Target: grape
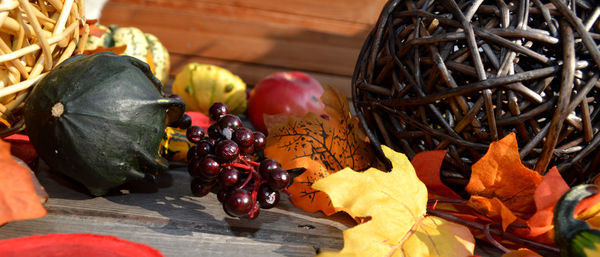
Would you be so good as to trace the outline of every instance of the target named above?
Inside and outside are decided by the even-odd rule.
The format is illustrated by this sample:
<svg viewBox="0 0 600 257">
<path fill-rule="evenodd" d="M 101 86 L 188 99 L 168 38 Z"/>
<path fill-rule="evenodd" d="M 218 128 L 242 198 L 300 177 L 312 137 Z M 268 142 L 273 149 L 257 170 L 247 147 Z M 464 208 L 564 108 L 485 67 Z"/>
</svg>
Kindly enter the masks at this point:
<svg viewBox="0 0 600 257">
<path fill-rule="evenodd" d="M 240 118 L 238 116 L 230 114 L 224 114 L 218 121 L 218 127 L 222 130 L 228 128 L 235 130 L 242 127 L 242 122 Z"/>
<path fill-rule="evenodd" d="M 221 102 L 214 102 L 209 109 L 209 113 L 210 117 L 211 120 L 215 121 L 219 120 L 222 116 L 229 113 L 228 107 L 223 103 Z"/>
<path fill-rule="evenodd" d="M 237 189 L 226 195 L 223 204 L 224 208 L 231 216 L 241 217 L 249 214 L 253 207 L 255 202 L 252 198 L 251 193 L 246 190 L 242 189 Z"/>
<path fill-rule="evenodd" d="M 280 199 L 280 195 L 279 191 L 274 190 L 270 188 L 267 184 L 262 184 L 259 189 L 257 197 L 260 204 L 261 208 L 268 209 L 272 208 L 277 205 Z"/>
<path fill-rule="evenodd" d="M 223 138 L 223 135 L 222 135 L 217 123 L 212 123 L 207 129 L 207 133 L 210 138 L 215 140 Z"/>
<path fill-rule="evenodd" d="M 220 133 L 224 139 L 228 139 L 231 140 L 233 135 L 234 131 L 232 128 L 226 127 L 227 128 L 222 128 L 220 131 Z"/>
<path fill-rule="evenodd" d="M 197 173 L 199 170 L 198 165 L 199 167 L 200 159 L 198 158 L 192 158 L 188 164 L 188 168 L 187 169 L 190 176 L 195 177 L 199 176 L 199 174 Z"/>
<path fill-rule="evenodd" d="M 214 143 L 210 143 L 212 142 L 206 138 L 199 141 L 195 146 L 196 156 L 201 157 L 203 157 L 209 154 L 213 154 L 214 152 Z"/>
<path fill-rule="evenodd" d="M 272 170 L 266 178 L 268 184 L 272 189 L 279 190 L 283 189 L 287 187 L 290 181 L 289 173 L 284 169 L 282 168 L 277 168 L 273 170 Z"/>
<path fill-rule="evenodd" d="M 254 147 L 255 146 L 251 145 L 248 147 L 240 147 L 240 152 L 244 154 L 252 154 L 256 151 L 254 151 Z"/>
<path fill-rule="evenodd" d="M 189 115 L 184 113 L 177 122 L 176 124 L 178 128 L 183 129 L 188 129 L 192 124 L 192 119 Z"/>
<path fill-rule="evenodd" d="M 216 139 L 214 139 L 209 137 L 204 139 L 205 140 L 211 145 L 214 147 L 214 146 L 216 143 Z"/>
<path fill-rule="evenodd" d="M 214 188 L 218 188 L 217 198 L 222 204 L 224 212 L 233 217 L 246 217 L 254 220 L 259 214 L 261 208 L 267 209 L 275 207 L 280 200 L 280 191 L 286 192 L 285 189 L 290 182 L 290 177 L 287 171 L 276 160 L 266 159 L 258 163 L 257 160 L 266 146 L 266 137 L 263 133 L 254 131 L 243 126 L 241 119 L 237 116 L 229 113 L 227 106 L 222 103 L 214 103 L 209 110 L 211 119 L 216 122 L 209 126 L 205 133 L 200 127 L 194 126 L 187 127 L 186 135 L 193 144 L 188 153 L 188 171 L 192 178 L 190 186 L 194 196 L 203 196 L 207 194 Z"/>
<path fill-rule="evenodd" d="M 234 141 L 226 139 L 225 140 L 219 141 L 215 147 L 215 153 L 220 160 L 225 162 L 229 162 L 233 161 L 237 159 L 239 155 L 239 147 Z"/>
<path fill-rule="evenodd" d="M 229 188 L 235 186 L 238 182 L 240 178 L 240 171 L 237 169 L 233 167 L 229 166 L 226 166 L 220 169 L 218 180 L 220 185 L 226 188 Z"/>
<path fill-rule="evenodd" d="M 203 196 L 207 195 L 211 190 L 215 183 L 211 184 L 207 184 L 203 181 L 200 179 L 196 178 L 194 179 L 193 179 L 190 186 L 191 186 L 191 190 L 194 196 L 202 197 Z"/>
<path fill-rule="evenodd" d="M 254 147 L 255 151 L 262 151 L 265 149 L 266 145 L 266 136 L 261 132 L 256 131 L 252 134 L 254 134 Z"/>
<path fill-rule="evenodd" d="M 189 126 L 191 127 L 187 128 L 186 135 L 187 138 L 190 142 L 195 143 L 197 144 L 205 135 L 204 131 L 201 127 L 197 126 Z"/>
<path fill-rule="evenodd" d="M 195 144 L 188 149 L 187 158 L 188 162 L 191 163 L 193 159 L 196 159 L 200 157 L 198 154 L 197 149 L 196 151 L 197 147 Z"/>
<path fill-rule="evenodd" d="M 201 176 L 203 176 L 207 178 L 212 178 L 216 177 L 219 173 L 220 169 L 220 165 L 219 164 L 214 158 L 207 156 L 199 160 L 198 168 L 198 172 L 193 172 Z"/>
<path fill-rule="evenodd" d="M 241 147 L 248 147 L 253 146 L 254 142 L 254 136 L 253 132 L 249 128 L 241 127 L 234 131 L 232 139 Z"/>
<path fill-rule="evenodd" d="M 262 161 L 259 166 L 259 173 L 262 177 L 266 179 L 268 177 L 272 170 L 276 169 L 277 168 L 281 168 L 281 164 L 276 161 L 272 159 L 268 159 L 268 158 Z"/>
<path fill-rule="evenodd" d="M 217 193 L 217 198 L 219 202 L 223 203 L 224 200 L 227 196 L 229 192 L 225 189 L 221 188 Z"/>
</svg>

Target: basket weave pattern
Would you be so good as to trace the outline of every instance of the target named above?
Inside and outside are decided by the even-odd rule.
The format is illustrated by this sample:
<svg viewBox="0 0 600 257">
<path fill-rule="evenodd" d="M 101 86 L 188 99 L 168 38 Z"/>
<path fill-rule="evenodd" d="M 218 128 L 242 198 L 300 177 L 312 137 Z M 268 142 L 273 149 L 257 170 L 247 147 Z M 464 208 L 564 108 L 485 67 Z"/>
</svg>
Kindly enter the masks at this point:
<svg viewBox="0 0 600 257">
<path fill-rule="evenodd" d="M 444 148 L 447 152 L 443 174 L 463 183 L 469 178 L 471 165 L 483 156 L 491 143 L 513 132 L 517 135 L 520 155 L 525 165 L 542 174 L 556 164 L 569 184 L 588 182 L 598 171 L 600 162 L 598 129 L 600 125 L 600 88 L 599 79 L 600 53 L 596 47 L 600 42 L 600 8 L 594 1 L 528 0 L 474 0 L 466 1 L 444 0 L 390 0 L 382 12 L 376 25 L 364 44 L 357 63 L 352 82 L 353 100 L 357 114 L 374 145 L 385 144 L 412 157 L 417 152 Z"/>
<path fill-rule="evenodd" d="M 24 122 L 22 112 L 23 103 L 30 91 L 31 87 L 51 69 L 72 55 L 78 47 L 78 43 L 85 42 L 87 34 L 87 28 L 82 17 L 84 12 L 83 0 L 48 0 L 44 1 L 14 0 L 0 0 L 0 137 L 14 133 L 24 128 Z"/>
</svg>

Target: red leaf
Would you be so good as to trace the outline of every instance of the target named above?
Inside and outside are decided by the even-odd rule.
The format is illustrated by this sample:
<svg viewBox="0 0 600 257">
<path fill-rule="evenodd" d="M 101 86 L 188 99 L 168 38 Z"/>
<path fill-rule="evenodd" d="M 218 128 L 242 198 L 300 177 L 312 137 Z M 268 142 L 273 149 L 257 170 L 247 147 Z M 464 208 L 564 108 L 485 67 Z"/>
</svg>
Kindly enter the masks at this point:
<svg viewBox="0 0 600 257">
<path fill-rule="evenodd" d="M 457 199 L 461 199 L 461 197 L 455 192 L 444 184 L 441 180 L 440 175 L 440 171 L 442 163 L 447 152 L 443 150 L 437 150 L 435 151 L 427 151 L 416 154 L 413 158 L 411 162 L 416 172 L 418 177 L 427 187 L 431 199 L 432 194 L 442 197 Z"/>
<path fill-rule="evenodd" d="M 46 235 L 37 235 L 21 238 L 0 240 L 0 256 L 39 257 L 37 256 L 54 257 L 77 256 L 96 257 L 113 257 L 117 256 L 124 257 L 163 257 L 163 255 L 157 250 L 145 245 L 121 239 L 114 236 L 109 236 L 89 234 L 50 234 Z"/>
<path fill-rule="evenodd" d="M 32 144 L 30 142 L 28 136 L 20 134 L 14 134 L 3 139 L 11 144 L 11 154 L 22 160 L 31 167 L 34 167 L 38 157 L 38 155 Z"/>
<path fill-rule="evenodd" d="M 534 199 L 537 211 L 534 215 L 527 220 L 527 223 L 530 228 L 529 237 L 536 237 L 553 230 L 553 216 L 554 208 L 561 196 L 569 190 L 569 187 L 561 176 L 557 168 L 553 166 L 550 171 L 545 175 L 534 193 Z"/>
<path fill-rule="evenodd" d="M 184 112 L 188 115 L 189 115 L 192 120 L 192 125 L 195 125 L 200 127 L 204 129 L 204 131 L 207 131 L 207 129 L 212 123 L 209 117 L 201 112 L 192 111 Z"/>
</svg>

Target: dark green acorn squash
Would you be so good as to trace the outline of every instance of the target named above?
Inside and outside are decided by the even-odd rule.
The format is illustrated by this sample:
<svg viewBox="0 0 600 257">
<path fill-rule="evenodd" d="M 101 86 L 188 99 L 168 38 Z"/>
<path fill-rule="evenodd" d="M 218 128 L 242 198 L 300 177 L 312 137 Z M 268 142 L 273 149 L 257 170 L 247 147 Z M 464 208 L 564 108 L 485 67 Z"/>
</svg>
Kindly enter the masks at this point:
<svg viewBox="0 0 600 257">
<path fill-rule="evenodd" d="M 148 178 L 168 168 L 167 161 L 159 155 L 159 147 L 167 123 L 178 119 L 183 113 L 185 106 L 181 100 L 173 98 L 165 98 L 161 90 L 162 86 L 159 80 L 153 76 L 147 64 L 131 57 L 104 52 L 92 55 L 81 55 L 70 58 L 47 74 L 35 87 L 25 104 L 25 114 L 26 130 L 35 149 L 50 168 L 76 180 L 83 184 L 93 195 L 102 195 L 127 181 Z"/>
</svg>

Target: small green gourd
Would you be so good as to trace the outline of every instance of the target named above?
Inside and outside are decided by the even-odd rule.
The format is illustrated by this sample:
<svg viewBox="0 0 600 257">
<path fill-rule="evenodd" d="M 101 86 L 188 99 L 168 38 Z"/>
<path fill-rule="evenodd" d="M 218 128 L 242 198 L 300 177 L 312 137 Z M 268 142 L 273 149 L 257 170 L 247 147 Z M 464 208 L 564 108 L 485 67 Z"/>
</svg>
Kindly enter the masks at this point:
<svg viewBox="0 0 600 257">
<path fill-rule="evenodd" d="M 101 195 L 126 182 L 150 177 L 168 168 L 167 161 L 159 155 L 159 147 L 167 123 L 178 119 L 183 113 L 185 105 L 180 99 L 163 97 L 161 82 L 153 76 L 147 64 L 133 57 L 116 55 L 108 52 L 97 53 L 99 54 L 74 56 L 50 71 L 35 87 L 24 106 L 26 129 L 32 143 L 41 158 L 47 163 L 50 168 L 76 180 L 81 183 L 94 195 Z"/>
</svg>

